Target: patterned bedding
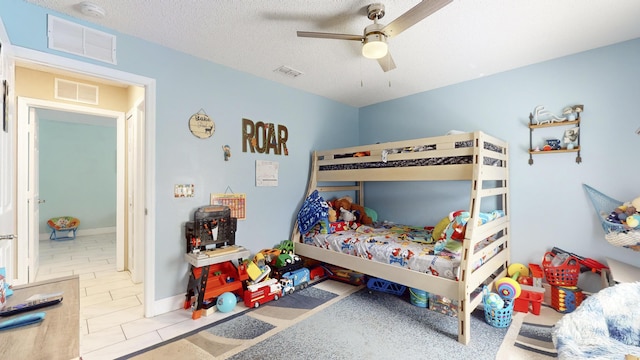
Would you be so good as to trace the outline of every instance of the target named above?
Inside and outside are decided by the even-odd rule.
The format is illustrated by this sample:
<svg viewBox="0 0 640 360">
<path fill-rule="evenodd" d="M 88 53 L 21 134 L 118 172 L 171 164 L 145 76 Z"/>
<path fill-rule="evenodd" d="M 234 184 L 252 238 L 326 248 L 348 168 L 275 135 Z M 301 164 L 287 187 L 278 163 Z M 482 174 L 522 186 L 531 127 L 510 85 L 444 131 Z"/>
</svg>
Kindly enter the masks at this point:
<svg viewBox="0 0 640 360">
<path fill-rule="evenodd" d="M 451 165 L 456 164 L 472 164 L 472 156 L 456 156 L 444 157 L 426 158 L 410 160 L 403 160 L 387 161 L 386 156 L 390 154 L 410 152 L 418 152 L 435 150 L 437 146 L 429 144 L 429 145 L 420 146 L 398 149 L 387 149 L 383 151 L 382 158 L 380 162 L 361 162 L 346 164 L 323 165 L 319 167 L 319 171 L 336 170 L 348 170 L 370 168 L 384 168 L 401 167 L 424 166 Z M 484 157 L 483 161 L 484 165 L 500 166 L 502 165 L 500 160 L 488 157 Z M 484 148 L 499 153 L 504 149 L 487 142 L 484 142 Z M 473 141 L 464 141 L 455 143 L 455 148 L 463 148 L 473 146 Z M 343 156 L 335 156 L 336 158 L 345 157 L 351 157 L 355 154 L 346 154 Z"/>
<path fill-rule="evenodd" d="M 461 243 L 450 238 L 435 241 L 431 238 L 433 227 L 418 227 L 384 222 L 373 227 L 361 225 L 353 229 L 323 234 L 320 227 L 315 227 L 303 236 L 304 243 L 343 253 L 397 266 L 446 278 L 457 280 L 459 276 L 460 253 L 456 251 L 448 251 L 450 242 Z M 463 231 L 466 222 L 464 214 L 468 216 L 468 212 L 457 216 L 449 225 L 449 236 L 453 233 Z M 493 212 L 483 218 L 482 222 L 489 221 L 501 216 L 503 212 Z M 494 240 L 489 238 L 478 244 L 475 249 L 482 248 Z M 479 267 L 486 259 L 481 259 L 473 268 Z"/>
</svg>

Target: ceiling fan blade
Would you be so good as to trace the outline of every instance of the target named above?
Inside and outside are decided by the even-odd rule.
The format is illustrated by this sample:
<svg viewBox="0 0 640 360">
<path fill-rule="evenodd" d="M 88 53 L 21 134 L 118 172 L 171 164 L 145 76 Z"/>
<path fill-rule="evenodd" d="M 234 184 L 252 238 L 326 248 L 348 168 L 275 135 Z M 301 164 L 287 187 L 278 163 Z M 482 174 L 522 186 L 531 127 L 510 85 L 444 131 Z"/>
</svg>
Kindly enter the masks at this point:
<svg viewBox="0 0 640 360">
<path fill-rule="evenodd" d="M 388 38 L 396 36 L 410 27 L 452 2 L 454 0 L 424 0 L 397 18 L 387 25 L 381 30 Z"/>
<path fill-rule="evenodd" d="M 379 59 L 378 58 L 378 62 L 385 73 L 396 68 L 396 66 L 390 53 L 391 52 L 387 52 L 387 55 Z"/>
<path fill-rule="evenodd" d="M 322 38 L 327 39 L 335 39 L 348 40 L 363 41 L 363 36 L 361 35 L 342 34 L 332 33 L 315 32 L 301 31 L 297 31 L 297 36 L 300 37 Z"/>
</svg>

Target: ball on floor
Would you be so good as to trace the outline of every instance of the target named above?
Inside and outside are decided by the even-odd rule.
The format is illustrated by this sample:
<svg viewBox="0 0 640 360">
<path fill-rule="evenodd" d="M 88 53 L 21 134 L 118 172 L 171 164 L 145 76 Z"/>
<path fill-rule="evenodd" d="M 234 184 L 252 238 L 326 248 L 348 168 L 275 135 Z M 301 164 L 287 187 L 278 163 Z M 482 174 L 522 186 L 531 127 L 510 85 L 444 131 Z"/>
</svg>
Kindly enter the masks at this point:
<svg viewBox="0 0 640 360">
<path fill-rule="evenodd" d="M 218 297 L 217 302 L 216 301 L 217 310 L 223 313 L 226 313 L 232 311 L 235 307 L 237 303 L 237 300 L 236 295 L 230 292 L 225 292 Z"/>
</svg>

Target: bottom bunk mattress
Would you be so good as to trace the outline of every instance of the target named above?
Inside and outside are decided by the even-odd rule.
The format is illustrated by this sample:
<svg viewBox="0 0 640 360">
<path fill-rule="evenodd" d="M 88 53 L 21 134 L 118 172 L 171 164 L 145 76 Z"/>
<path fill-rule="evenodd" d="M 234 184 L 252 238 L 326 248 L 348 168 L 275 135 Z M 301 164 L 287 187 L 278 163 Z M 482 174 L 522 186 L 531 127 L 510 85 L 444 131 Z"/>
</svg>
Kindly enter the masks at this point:
<svg viewBox="0 0 640 360">
<path fill-rule="evenodd" d="M 372 226 L 358 225 L 338 231 L 327 233 L 317 226 L 303 235 L 303 243 L 342 253 L 369 259 L 370 260 L 397 266 L 458 281 L 461 258 L 462 240 L 464 236 L 464 230 L 468 217 L 463 213 L 459 214 L 447 226 L 438 240 L 434 240 L 432 232 L 434 227 L 419 227 L 385 222 L 376 224 Z M 490 221 L 503 215 L 502 211 L 495 211 L 491 213 L 483 213 L 482 222 Z M 488 238 L 477 244 L 475 250 L 479 250 L 492 242 L 494 238 Z M 471 265 L 474 270 L 488 259 L 482 258 L 475 264 Z M 494 256 L 498 249 L 488 256 Z M 332 223 L 331 229 L 335 229 Z"/>
</svg>

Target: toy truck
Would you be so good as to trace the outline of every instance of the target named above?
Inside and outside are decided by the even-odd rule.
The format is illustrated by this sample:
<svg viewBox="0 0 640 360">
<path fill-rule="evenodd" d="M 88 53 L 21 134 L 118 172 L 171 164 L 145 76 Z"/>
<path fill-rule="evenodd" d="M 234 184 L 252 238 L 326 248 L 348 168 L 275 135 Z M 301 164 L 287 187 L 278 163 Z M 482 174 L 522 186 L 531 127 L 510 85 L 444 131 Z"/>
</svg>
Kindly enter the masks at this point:
<svg viewBox="0 0 640 360">
<path fill-rule="evenodd" d="M 278 300 L 282 295 L 282 284 L 276 279 L 270 279 L 259 283 L 247 286 L 247 289 L 244 293 L 244 304 L 248 307 L 259 307 L 260 305 L 272 300 Z"/>
<path fill-rule="evenodd" d="M 283 274 L 297 270 L 303 267 L 303 261 L 299 256 L 282 253 L 272 261 L 272 273 L 274 277 L 278 278 L 282 278 Z"/>
<path fill-rule="evenodd" d="M 310 273 L 308 269 L 303 267 L 303 268 L 289 272 L 283 274 L 280 280 L 282 287 L 282 294 L 291 294 L 297 289 L 306 288 L 310 280 Z"/>
</svg>

